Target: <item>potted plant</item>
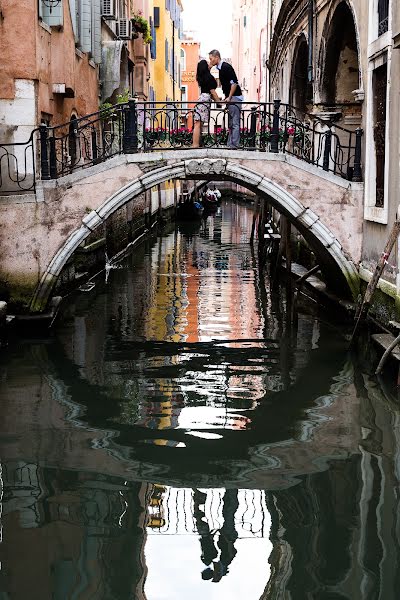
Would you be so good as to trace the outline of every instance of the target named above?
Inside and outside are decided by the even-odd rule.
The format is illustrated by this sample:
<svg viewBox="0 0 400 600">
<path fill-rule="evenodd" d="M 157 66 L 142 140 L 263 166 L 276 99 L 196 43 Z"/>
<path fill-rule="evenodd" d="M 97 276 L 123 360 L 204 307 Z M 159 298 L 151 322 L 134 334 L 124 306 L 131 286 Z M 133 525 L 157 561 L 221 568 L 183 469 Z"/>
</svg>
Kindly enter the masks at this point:
<svg viewBox="0 0 400 600">
<path fill-rule="evenodd" d="M 143 13 L 139 10 L 137 13 L 133 13 L 131 18 L 132 24 L 135 30 L 143 35 L 143 39 L 144 43 L 149 44 L 153 41 L 152 40 L 149 23 L 146 18 L 143 17 Z"/>
</svg>

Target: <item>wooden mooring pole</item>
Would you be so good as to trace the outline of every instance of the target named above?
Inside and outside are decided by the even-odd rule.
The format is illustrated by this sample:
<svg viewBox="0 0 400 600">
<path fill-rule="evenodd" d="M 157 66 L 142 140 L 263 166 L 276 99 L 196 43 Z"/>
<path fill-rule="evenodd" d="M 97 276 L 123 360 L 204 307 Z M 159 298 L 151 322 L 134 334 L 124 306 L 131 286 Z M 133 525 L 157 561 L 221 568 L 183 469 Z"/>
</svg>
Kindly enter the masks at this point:
<svg viewBox="0 0 400 600">
<path fill-rule="evenodd" d="M 260 201 L 258 196 L 257 196 L 255 201 L 253 218 L 251 231 L 250 240 L 250 244 L 253 245 L 254 241 L 255 233 L 257 222 L 257 220 L 259 216 L 259 207 Z"/>
<path fill-rule="evenodd" d="M 400 204 L 397 213 L 397 218 L 394 223 L 385 247 L 383 252 L 379 259 L 372 277 L 368 284 L 363 300 L 356 316 L 356 321 L 350 342 L 350 347 L 356 338 L 356 336 L 360 325 L 367 315 L 371 302 L 374 291 L 375 292 L 377 285 L 387 263 L 395 243 L 398 238 L 400 231 L 400 222 L 399 218 L 400 212 Z"/>
</svg>

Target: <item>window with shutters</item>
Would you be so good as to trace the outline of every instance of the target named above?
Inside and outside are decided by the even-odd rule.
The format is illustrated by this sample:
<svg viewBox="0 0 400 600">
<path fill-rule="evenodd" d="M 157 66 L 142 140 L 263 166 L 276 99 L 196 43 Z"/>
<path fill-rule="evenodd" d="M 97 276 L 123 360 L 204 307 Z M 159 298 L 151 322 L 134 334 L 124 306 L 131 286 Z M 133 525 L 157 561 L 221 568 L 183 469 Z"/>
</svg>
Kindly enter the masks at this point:
<svg viewBox="0 0 400 600">
<path fill-rule="evenodd" d="M 154 23 L 154 27 L 157 28 L 160 26 L 160 8 L 158 7 L 154 7 L 153 11 Z"/>
<path fill-rule="evenodd" d="M 169 72 L 169 44 L 167 38 L 165 41 L 165 68 L 166 72 Z"/>
<path fill-rule="evenodd" d="M 59 27 L 63 26 L 63 0 L 38 0 L 38 10 L 39 18 L 45 23 L 51 27 Z"/>
<path fill-rule="evenodd" d="M 96 64 L 101 64 L 101 0 L 92 0 L 92 19 L 91 42 L 92 47 L 91 54 Z"/>
<path fill-rule="evenodd" d="M 184 71 L 186 70 L 186 53 L 184 49 L 182 47 L 180 50 L 180 60 L 181 70 Z"/>
<path fill-rule="evenodd" d="M 127 13 L 126 0 L 119 0 L 118 13 L 118 18 L 121 19 L 127 18 Z"/>
<path fill-rule="evenodd" d="M 153 20 L 150 16 L 149 21 L 151 36 L 152 39 L 150 43 L 150 55 L 152 59 L 156 59 L 157 54 L 156 41 L 156 34 L 155 25 Z"/>
</svg>

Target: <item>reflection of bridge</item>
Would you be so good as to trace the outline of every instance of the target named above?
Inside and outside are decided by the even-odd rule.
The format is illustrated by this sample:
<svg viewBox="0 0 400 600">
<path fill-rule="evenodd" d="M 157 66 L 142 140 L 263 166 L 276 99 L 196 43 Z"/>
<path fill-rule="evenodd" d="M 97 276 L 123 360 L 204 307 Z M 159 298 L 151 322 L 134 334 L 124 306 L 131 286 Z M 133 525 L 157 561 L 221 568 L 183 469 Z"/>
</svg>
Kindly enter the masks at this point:
<svg viewBox="0 0 400 600">
<path fill-rule="evenodd" d="M 226 113 L 216 108 L 204 136 L 205 148 L 191 151 L 189 129 L 192 111 L 175 103 L 161 106 L 129 102 L 55 128 L 41 127 L 24 146 L 0 146 L 1 186 L 11 198 L 0 206 L 3 231 L 0 277 L 9 283 L 11 299 L 19 298 L 34 311 L 43 310 L 64 267 L 76 249 L 114 213 L 145 192 L 168 180 L 228 180 L 243 185 L 268 201 L 291 220 L 313 248 L 328 277 L 353 296 L 357 293 L 358 275 L 354 265 L 360 259 L 363 186 L 361 182 L 361 131 L 344 130 L 330 122 L 306 115 L 299 116 L 291 107 L 278 104 L 247 104 L 243 107 L 241 149 L 229 152 L 222 149 L 227 133 Z M 145 210 L 154 215 L 160 208 L 150 204 Z"/>
<path fill-rule="evenodd" d="M 6 394 L 0 392 L 3 409 L 2 517 L 5 585 L 12 597 L 40 599 L 50 597 L 53 589 L 62 597 L 80 583 L 85 592 L 93 582 L 100 583 L 112 598 L 146 598 L 142 593 L 145 580 L 156 576 L 162 584 L 167 568 L 160 563 L 151 571 L 148 546 L 162 542 L 162 534 L 145 527 L 151 513 L 166 488 L 165 501 L 158 515 L 166 520 L 160 533 L 193 531 L 193 517 L 207 526 L 210 531 L 221 531 L 228 519 L 221 487 L 234 493 L 239 487 L 234 523 L 239 540 L 232 542 L 238 552 L 228 567 L 236 574 L 246 527 L 240 523 L 251 523 L 253 536 L 250 541 L 263 543 L 269 551 L 267 522 L 264 538 L 258 535 L 262 528 L 262 514 L 271 519 L 270 539 L 273 545 L 270 582 L 266 559 L 263 573 L 267 599 L 283 590 L 307 592 L 313 598 L 323 597 L 325 589 L 353 599 L 363 584 L 385 598 L 396 598 L 399 551 L 396 525 L 398 475 L 397 471 L 398 442 L 392 426 L 399 410 L 388 411 L 374 382 L 362 380 L 343 370 L 341 355 L 336 362 L 326 360 L 329 348 L 321 353 L 309 351 L 310 366 L 300 373 L 291 392 L 269 394 L 270 406 L 289 422 L 294 442 L 270 438 L 278 425 L 268 427 L 268 405 L 260 416 L 264 424 L 255 434 L 247 456 L 226 454 L 217 463 L 207 456 L 199 456 L 209 473 L 198 471 L 191 458 L 181 469 L 175 456 L 183 450 L 159 446 L 153 460 L 141 461 L 130 451 L 136 434 L 133 427 L 125 427 L 125 439 L 117 439 L 119 425 L 110 417 L 121 396 L 110 393 L 107 407 L 101 400 L 102 385 L 89 385 L 81 375 L 90 373 L 90 366 L 78 371 L 67 360 L 58 373 L 50 360 L 56 354 L 52 345 L 49 359 L 45 345 L 38 345 L 21 370 L 22 345 L 8 365 Z M 204 528 L 194 544 L 198 563 L 209 530 Z M 182 511 L 174 521 L 171 516 L 181 494 L 186 494 Z M 96 313 L 97 323 L 87 330 L 89 336 L 99 329 L 104 316 Z M 196 514 L 193 487 L 204 494 L 204 503 L 198 493 Z M 111 379 L 112 370 L 104 366 L 104 379 Z M 277 455 L 282 463 L 267 461 Z M 94 347 L 104 350 L 97 337 Z M 194 565 L 195 578 L 199 579 L 199 568 Z M 117 391 L 120 380 L 112 379 Z M 96 427 L 95 416 L 104 424 Z M 206 443 L 196 449 L 201 455 Z M 174 484 L 191 490 L 174 489 Z M 258 517 L 252 517 L 254 504 Z M 89 410 L 82 414 L 84 404 Z"/>
<path fill-rule="evenodd" d="M 186 488 L 174 488 L 164 486 L 156 511 L 162 516 L 160 525 L 151 527 L 152 532 L 165 535 L 195 535 L 199 533 L 198 511 L 197 502 L 198 490 Z M 237 490 L 237 498 L 238 504 L 234 514 L 234 519 L 236 534 L 239 539 L 257 537 L 268 537 L 270 525 L 264 490 Z M 224 524 L 224 500 L 225 488 L 215 489 L 211 488 L 202 490 L 202 519 L 208 526 L 210 531 L 220 531 Z M 150 523 L 152 516 L 155 512 L 150 505 L 149 510 Z"/>
</svg>

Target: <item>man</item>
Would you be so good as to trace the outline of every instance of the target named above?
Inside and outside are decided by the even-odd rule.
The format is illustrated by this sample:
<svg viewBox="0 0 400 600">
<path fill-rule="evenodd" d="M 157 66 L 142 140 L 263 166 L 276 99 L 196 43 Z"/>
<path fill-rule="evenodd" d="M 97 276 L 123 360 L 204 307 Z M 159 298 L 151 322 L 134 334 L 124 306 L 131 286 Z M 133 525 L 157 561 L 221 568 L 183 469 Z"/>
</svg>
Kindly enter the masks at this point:
<svg viewBox="0 0 400 600">
<path fill-rule="evenodd" d="M 214 49 L 209 54 L 210 65 L 218 67 L 219 73 L 219 77 L 227 105 L 229 116 L 229 125 L 230 131 L 228 139 L 228 147 L 233 149 L 239 147 L 240 143 L 240 124 L 241 104 L 243 100 L 242 92 L 238 82 L 236 74 L 232 66 L 228 63 L 221 60 L 221 56 L 219 51 Z"/>
</svg>

